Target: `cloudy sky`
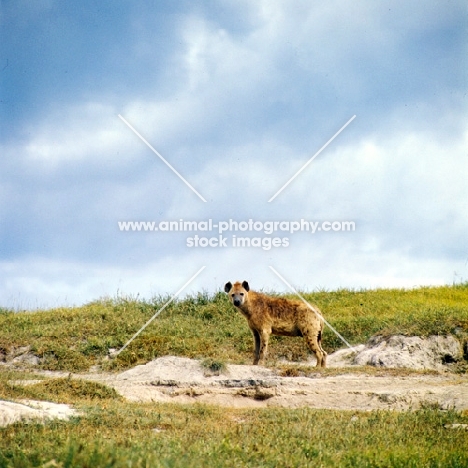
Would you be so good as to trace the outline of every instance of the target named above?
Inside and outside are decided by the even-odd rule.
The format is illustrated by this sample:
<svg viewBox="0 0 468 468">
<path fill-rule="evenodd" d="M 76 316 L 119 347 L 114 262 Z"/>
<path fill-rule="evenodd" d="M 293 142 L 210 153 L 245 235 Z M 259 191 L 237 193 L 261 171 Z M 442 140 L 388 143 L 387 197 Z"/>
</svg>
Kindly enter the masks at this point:
<svg viewBox="0 0 468 468">
<path fill-rule="evenodd" d="M 218 291 L 226 281 L 248 279 L 253 289 L 285 291 L 287 287 L 269 267 L 273 266 L 289 283 L 302 290 L 420 286 L 468 281 L 468 230 L 467 9 L 465 1 L 301 1 L 259 0 L 150 2 L 115 0 L 99 1 L 3 0 L 1 4 L 0 79 L 0 306 L 22 309 L 86 303 L 99 297 L 172 295 L 202 267 L 206 267 L 185 291 Z M 133 221 L 165 222 L 182 221 L 291 222 L 355 222 L 355 231 L 287 232 L 279 229 L 273 233 L 226 230 L 224 247 L 188 246 L 193 237 L 219 240 L 219 232 L 120 231 L 118 222 Z M 233 237 L 250 237 L 253 247 L 233 247 Z M 346 123 L 350 122 L 310 164 L 303 167 Z M 125 122 L 129 123 L 172 167 L 159 158 Z M 273 195 L 300 170 L 299 175 L 269 203 Z M 280 246 L 262 249 L 274 237 L 280 238 Z"/>
</svg>

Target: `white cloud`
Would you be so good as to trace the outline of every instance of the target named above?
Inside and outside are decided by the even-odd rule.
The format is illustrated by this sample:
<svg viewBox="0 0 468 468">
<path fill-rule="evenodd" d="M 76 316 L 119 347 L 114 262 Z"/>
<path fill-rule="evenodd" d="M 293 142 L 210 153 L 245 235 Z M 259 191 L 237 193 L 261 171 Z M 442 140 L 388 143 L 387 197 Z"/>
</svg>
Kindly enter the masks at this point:
<svg viewBox="0 0 468 468">
<path fill-rule="evenodd" d="M 21 150 L 20 155 L 26 157 L 33 162 L 39 161 L 55 168 L 60 164 L 74 162 L 85 163 L 89 161 L 101 160 L 102 164 L 112 162 L 117 163 L 135 152 L 130 150 L 135 143 L 135 139 L 118 118 L 116 108 L 103 102 L 90 101 L 82 104 L 65 106 L 52 110 L 50 115 L 45 115 L 42 121 L 28 124 L 25 132 L 30 135 L 29 140 Z"/>
</svg>

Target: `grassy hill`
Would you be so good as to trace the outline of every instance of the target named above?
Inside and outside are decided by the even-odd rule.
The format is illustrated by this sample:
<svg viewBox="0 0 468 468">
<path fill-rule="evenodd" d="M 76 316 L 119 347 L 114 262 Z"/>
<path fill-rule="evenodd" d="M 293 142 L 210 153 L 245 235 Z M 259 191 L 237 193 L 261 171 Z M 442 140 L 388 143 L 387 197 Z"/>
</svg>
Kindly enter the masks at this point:
<svg viewBox="0 0 468 468">
<path fill-rule="evenodd" d="M 83 371 L 100 362 L 110 348 L 119 349 L 162 307 L 169 297 L 157 297 L 149 301 L 121 297 L 113 299 L 103 299 L 78 307 L 29 312 L 16 312 L 0 309 L 0 352 L 7 353 L 13 348 L 31 345 L 31 351 L 41 359 L 41 367 L 48 370 Z M 396 334 L 424 336 L 468 332 L 468 283 L 449 287 L 428 287 L 409 290 L 380 290 L 319 292 L 303 294 L 307 300 L 319 306 L 326 319 L 352 344 L 364 343 L 375 334 L 391 335 Z M 168 306 L 155 321 L 151 323 L 111 365 L 114 369 L 121 369 L 165 355 L 218 359 L 227 363 L 252 363 L 252 337 L 245 320 L 232 306 L 223 292 L 211 296 L 205 293 L 177 300 Z M 280 357 L 290 360 L 304 360 L 307 356 L 307 350 L 301 338 L 272 337 L 269 355 L 272 361 Z M 343 343 L 327 328 L 324 335 L 324 346 L 328 353 L 342 347 Z"/>
</svg>

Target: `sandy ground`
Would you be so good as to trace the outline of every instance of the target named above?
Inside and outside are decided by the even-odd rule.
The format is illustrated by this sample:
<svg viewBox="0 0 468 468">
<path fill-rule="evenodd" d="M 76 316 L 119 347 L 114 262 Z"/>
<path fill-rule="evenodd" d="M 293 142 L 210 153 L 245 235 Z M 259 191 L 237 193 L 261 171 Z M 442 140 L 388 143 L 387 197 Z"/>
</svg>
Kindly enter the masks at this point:
<svg viewBox="0 0 468 468">
<path fill-rule="evenodd" d="M 228 365 L 222 373 L 215 375 L 202 366 L 199 361 L 182 357 L 166 356 L 117 374 L 103 373 L 96 369 L 90 373 L 70 375 L 72 378 L 96 381 L 113 388 L 127 400 L 138 402 L 202 403 L 241 408 L 280 407 L 294 408 L 303 407 L 344 410 L 409 410 L 429 406 L 444 409 L 468 410 L 468 375 L 450 373 L 450 365 L 443 364 L 443 358 L 451 355 L 453 359 L 460 359 L 461 348 L 457 340 L 439 337 L 422 340 L 416 337 L 390 337 L 386 340 L 378 339 L 350 350 L 340 350 L 328 357 L 328 367 L 342 368 L 338 375 L 328 375 L 317 371 L 306 377 L 282 377 L 277 371 L 261 366 L 239 365 Z M 0 426 L 23 419 L 56 417 L 66 418 L 77 413 L 66 405 L 56 405 L 45 402 L 10 402 L 0 401 Z M 413 372 L 395 376 L 395 372 L 366 373 L 364 365 L 399 368 L 430 369 L 437 371 L 433 374 Z M 40 372 L 48 378 L 70 376 L 68 373 Z M 20 362 L 30 361 L 26 352 Z M 15 384 L 31 384 L 35 381 L 20 381 Z M 360 366 L 358 373 L 347 368 Z M 315 361 L 311 360 L 304 365 L 313 366 Z"/>
<path fill-rule="evenodd" d="M 356 410 L 393 409 L 402 410 L 417 409 L 424 405 L 435 405 L 443 409 L 453 408 L 460 410 L 468 410 L 468 377 L 445 373 L 437 375 L 383 376 L 350 373 L 334 376 L 322 376 L 317 372 L 311 377 L 282 377 L 272 370 L 259 366 L 237 365 L 228 365 L 226 371 L 220 375 L 208 375 L 199 362 L 188 358 L 172 357 L 163 357 L 116 375 L 88 374 L 79 377 L 100 382 L 114 388 L 120 394 L 130 401 L 149 402 L 205 403 L 236 407 L 299 407 L 306 406 L 314 408 Z"/>
</svg>

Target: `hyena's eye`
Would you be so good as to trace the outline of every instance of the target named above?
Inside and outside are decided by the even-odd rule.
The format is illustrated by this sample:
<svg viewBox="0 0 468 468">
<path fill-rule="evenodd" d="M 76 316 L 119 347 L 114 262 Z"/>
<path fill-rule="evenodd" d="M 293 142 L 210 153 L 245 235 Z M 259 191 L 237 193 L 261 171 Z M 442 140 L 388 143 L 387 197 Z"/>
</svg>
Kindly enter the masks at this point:
<svg viewBox="0 0 468 468">
<path fill-rule="evenodd" d="M 244 293 L 240 293 L 241 296 L 244 296 Z"/>
</svg>

